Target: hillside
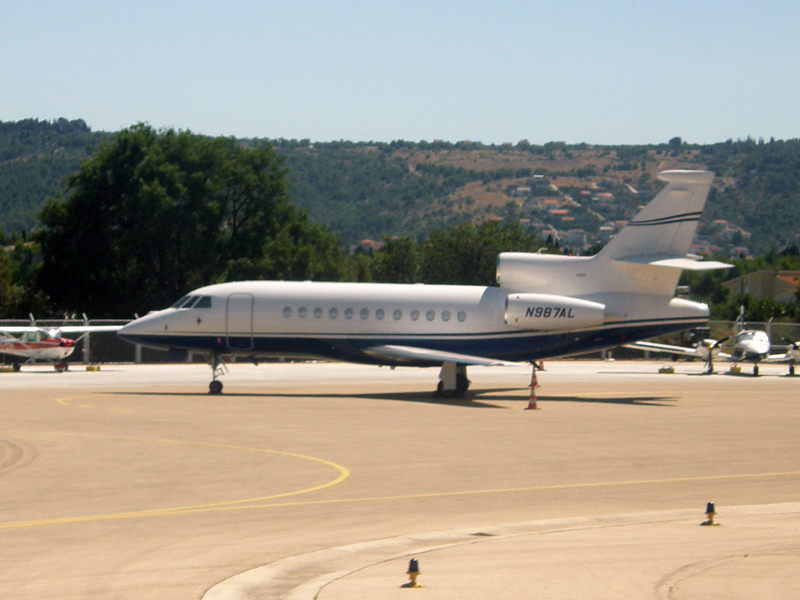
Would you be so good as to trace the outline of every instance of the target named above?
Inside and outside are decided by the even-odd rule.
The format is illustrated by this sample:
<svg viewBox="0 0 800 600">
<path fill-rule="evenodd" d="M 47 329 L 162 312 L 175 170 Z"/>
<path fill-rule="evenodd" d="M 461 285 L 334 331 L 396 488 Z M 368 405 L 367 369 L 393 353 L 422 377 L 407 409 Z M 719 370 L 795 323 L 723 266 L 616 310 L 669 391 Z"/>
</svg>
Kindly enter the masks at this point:
<svg viewBox="0 0 800 600">
<path fill-rule="evenodd" d="M 433 230 L 466 222 L 512 219 L 531 227 L 544 238 L 551 236 L 576 252 L 605 241 L 659 190 L 658 171 L 676 168 L 708 168 L 718 174 L 702 223 L 699 250 L 733 255 L 756 254 L 798 243 L 800 232 L 800 140 L 758 142 L 749 139 L 701 146 L 685 144 L 677 137 L 666 144 L 639 146 L 594 146 L 553 142 L 540 146 L 525 143 L 488 146 L 472 142 L 332 142 L 312 144 L 306 140 L 271 140 L 278 152 L 286 156 L 291 196 L 296 204 L 309 212 L 313 220 L 329 225 L 346 245 L 355 245 L 365 239 L 380 240 L 385 236 L 406 235 L 421 239 Z M 11 123 L 0 123 L 0 229 L 12 234 L 38 226 L 37 213 L 44 200 L 64 190 L 64 178 L 79 167 L 79 161 L 112 133 L 92 132 L 82 120 L 41 121 L 32 119 Z M 255 140 L 240 140 L 245 146 Z"/>
<path fill-rule="evenodd" d="M 28 119 L 16 122 L 0 122 L 0 230 L 8 233 L 25 231 L 39 224 L 37 214 L 46 199 L 64 190 L 64 178 L 79 168 L 79 160 L 90 155 L 91 148 L 110 136 L 106 133 L 92 133 L 84 121 L 60 119 L 51 122 L 34 119 Z"/>
</svg>

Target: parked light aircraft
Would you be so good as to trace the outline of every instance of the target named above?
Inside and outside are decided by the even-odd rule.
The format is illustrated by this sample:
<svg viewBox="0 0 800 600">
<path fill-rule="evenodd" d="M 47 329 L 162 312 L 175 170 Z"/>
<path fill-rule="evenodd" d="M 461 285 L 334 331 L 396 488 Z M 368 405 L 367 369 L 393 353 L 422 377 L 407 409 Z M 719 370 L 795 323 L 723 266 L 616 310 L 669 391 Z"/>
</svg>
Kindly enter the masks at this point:
<svg viewBox="0 0 800 600">
<path fill-rule="evenodd" d="M 73 352 L 78 341 L 88 333 L 104 331 L 118 331 L 122 326 L 66 326 L 54 328 L 38 328 L 32 318 L 32 326 L 17 326 L 0 328 L 0 353 L 25 359 L 25 363 L 32 363 L 40 360 L 53 363 L 56 370 L 60 372 L 68 368 L 65 361 Z M 83 334 L 78 339 L 70 339 L 62 335 L 74 333 Z M 18 372 L 23 361 L 13 361 L 13 369 Z M 18 338 L 13 334 L 22 334 Z"/>
<path fill-rule="evenodd" d="M 744 329 L 743 307 L 735 329 L 733 344 L 733 351 L 729 353 L 721 352 L 723 345 L 729 338 L 725 337 L 720 340 L 704 339 L 689 347 L 640 341 L 625 345 L 631 348 L 662 352 L 675 355 L 699 358 L 707 363 L 706 374 L 714 373 L 713 360 L 719 360 L 733 362 L 735 367 L 739 362 L 753 363 L 753 376 L 759 376 L 759 363 L 789 363 L 789 375 L 795 376 L 795 366 L 800 360 L 800 350 L 797 343 L 784 338 L 788 345 L 785 353 L 775 354 L 769 353 L 772 346 L 769 333 L 761 330 Z"/>
<path fill-rule="evenodd" d="M 222 355 L 311 357 L 386 365 L 441 366 L 438 391 L 446 395 L 464 394 L 469 385 L 466 370 L 468 365 L 501 365 L 612 348 L 627 342 L 695 327 L 708 320 L 708 306 L 673 296 L 682 269 L 701 270 L 729 267 L 688 253 L 714 174 L 702 171 L 664 171 L 659 176 L 668 185 L 594 257 L 514 253 L 500 253 L 497 270 L 498 287 L 440 285 L 255 281 L 222 283 L 197 289 L 166 309 L 153 312 L 124 326 L 118 334 L 124 340 L 152 347 L 203 352 L 210 356 L 212 368 L 211 394 L 221 392 Z"/>
</svg>

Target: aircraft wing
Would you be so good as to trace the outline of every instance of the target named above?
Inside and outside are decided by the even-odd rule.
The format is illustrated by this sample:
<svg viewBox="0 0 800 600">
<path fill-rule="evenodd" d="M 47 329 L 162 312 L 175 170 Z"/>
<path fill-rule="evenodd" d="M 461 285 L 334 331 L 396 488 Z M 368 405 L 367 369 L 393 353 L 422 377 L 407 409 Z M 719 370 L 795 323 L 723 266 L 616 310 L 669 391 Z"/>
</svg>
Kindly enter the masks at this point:
<svg viewBox="0 0 800 600">
<path fill-rule="evenodd" d="M 5 332 L 11 334 L 15 334 L 31 332 L 56 330 L 65 333 L 74 333 L 109 332 L 121 330 L 122 325 L 105 325 L 103 326 L 67 326 L 61 327 L 39 326 L 13 326 L 0 328 L 0 332 Z"/>
<path fill-rule="evenodd" d="M 448 362 L 466 365 L 493 366 L 520 366 L 521 363 L 463 354 L 440 351 L 408 346 L 394 345 L 380 345 L 366 348 L 364 352 L 373 357 L 410 360 L 415 361 L 429 361 L 435 363 L 441 363 Z"/>
<path fill-rule="evenodd" d="M 119 331 L 122 327 L 122 325 L 106 325 L 104 326 L 66 326 L 59 328 L 62 333 L 77 333 L 108 332 Z"/>
<path fill-rule="evenodd" d="M 623 347 L 641 350 L 647 350 L 672 354 L 699 358 L 704 360 L 708 360 L 708 350 L 704 348 L 679 346 L 642 341 L 624 344 Z M 729 361 L 734 362 L 736 359 L 731 354 L 715 351 L 713 355 L 713 360 Z"/>
<path fill-rule="evenodd" d="M 702 357 L 702 356 L 695 347 L 687 347 L 664 344 L 642 341 L 625 344 L 623 347 L 641 350 L 648 350 L 693 357 Z"/>
</svg>

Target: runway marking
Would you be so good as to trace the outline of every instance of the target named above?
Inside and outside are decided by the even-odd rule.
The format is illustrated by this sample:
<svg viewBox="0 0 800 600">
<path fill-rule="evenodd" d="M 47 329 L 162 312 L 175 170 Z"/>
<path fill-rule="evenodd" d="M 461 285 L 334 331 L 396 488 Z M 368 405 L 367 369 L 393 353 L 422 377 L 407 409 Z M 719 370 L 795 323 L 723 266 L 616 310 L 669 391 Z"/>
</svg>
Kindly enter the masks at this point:
<svg viewBox="0 0 800 600">
<path fill-rule="evenodd" d="M 786 472 L 757 473 L 733 475 L 726 475 L 640 480 L 567 484 L 557 484 L 541 486 L 479 490 L 470 490 L 450 492 L 435 492 L 416 494 L 343 499 L 336 499 L 300 502 L 278 503 L 249 506 L 245 508 L 261 508 L 331 504 L 338 504 L 435 498 L 490 494 L 499 494 L 525 492 L 533 492 L 574 489 L 586 489 L 607 487 L 696 482 L 795 476 L 800 476 L 800 471 L 790 471 Z"/>
<path fill-rule="evenodd" d="M 309 460 L 333 467 L 341 472 L 336 479 L 322 485 L 298 491 L 256 498 L 190 506 L 85 516 L 1 523 L 0 530 L 43 526 L 180 515 L 211 512 L 304 506 L 326 505 L 453 497 L 463 496 L 594 488 L 710 481 L 800 476 L 800 471 L 760 473 L 638 480 L 565 484 L 511 488 L 505 488 L 383 496 L 258 504 L 253 503 L 300 495 L 334 486 L 346 479 L 350 473 L 346 468 L 326 460 L 292 453 L 225 445 L 141 438 L 146 441 L 155 441 L 264 452 Z M 84 437 L 112 437 L 116 439 L 137 440 L 141 439 L 111 436 L 88 436 Z"/>
<path fill-rule="evenodd" d="M 84 395 L 75 396 L 63 398 L 56 398 L 53 400 L 63 406 L 67 406 L 69 407 L 73 406 L 83 408 L 95 408 L 91 405 L 81 404 L 72 404 L 73 401 L 87 398 L 88 396 L 84 394 Z M 100 395 L 112 395 L 110 394 L 97 394 Z"/>
<path fill-rule="evenodd" d="M 350 470 L 331 461 L 315 457 L 294 453 L 258 448 L 254 448 L 223 444 L 156 438 L 143 438 L 75 433 L 71 432 L 27 432 L 27 434 L 60 436 L 65 435 L 95 439 L 108 439 L 130 441 L 139 441 L 198 446 L 231 450 L 238 450 L 264 453 L 312 461 L 332 468 L 339 472 L 336 478 L 324 484 L 300 490 L 259 497 L 204 504 L 96 515 L 92 515 L 0 523 L 0 530 L 42 526 L 140 518 L 186 514 L 243 508 L 252 503 L 273 500 L 310 493 L 338 485 L 350 476 Z"/>
</svg>

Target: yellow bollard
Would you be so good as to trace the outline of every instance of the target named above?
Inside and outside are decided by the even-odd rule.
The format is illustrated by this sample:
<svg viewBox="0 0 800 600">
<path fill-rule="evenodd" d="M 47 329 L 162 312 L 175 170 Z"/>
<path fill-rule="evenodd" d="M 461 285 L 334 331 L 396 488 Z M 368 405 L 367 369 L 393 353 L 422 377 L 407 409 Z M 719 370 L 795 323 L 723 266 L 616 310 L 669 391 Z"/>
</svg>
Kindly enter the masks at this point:
<svg viewBox="0 0 800 600">
<path fill-rule="evenodd" d="M 715 506 L 713 502 L 708 502 L 706 508 L 706 515 L 708 518 L 708 520 L 700 524 L 703 526 L 718 526 L 719 524 L 714 522 L 714 518 L 716 514 L 715 510 Z"/>
<path fill-rule="evenodd" d="M 420 574 L 419 567 L 417 559 L 412 558 L 409 563 L 407 574 L 411 581 L 401 586 L 402 588 L 425 587 L 417 584 L 417 578 Z"/>
</svg>

